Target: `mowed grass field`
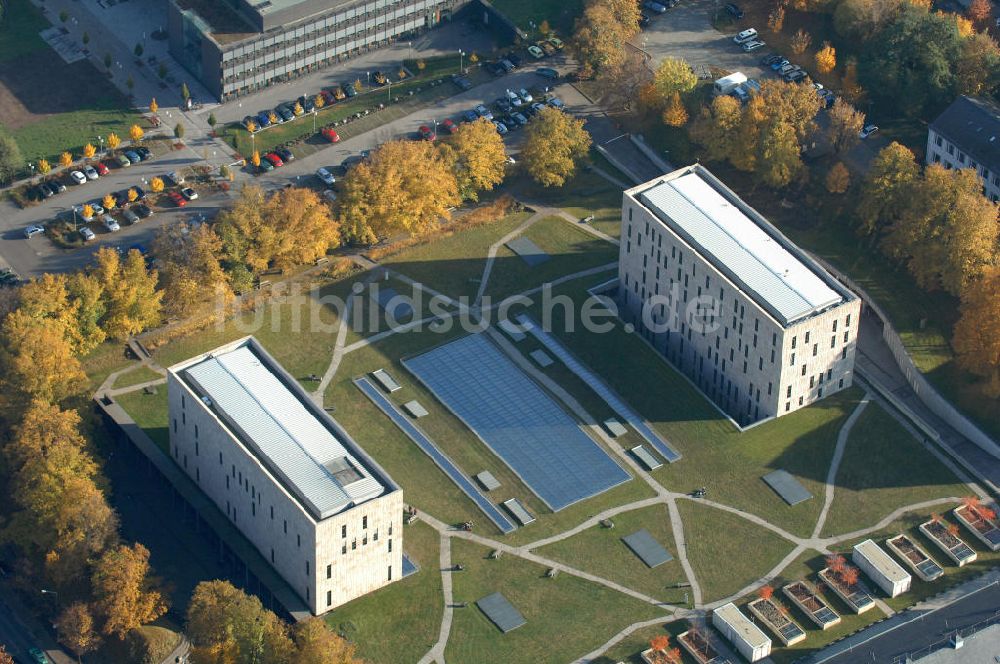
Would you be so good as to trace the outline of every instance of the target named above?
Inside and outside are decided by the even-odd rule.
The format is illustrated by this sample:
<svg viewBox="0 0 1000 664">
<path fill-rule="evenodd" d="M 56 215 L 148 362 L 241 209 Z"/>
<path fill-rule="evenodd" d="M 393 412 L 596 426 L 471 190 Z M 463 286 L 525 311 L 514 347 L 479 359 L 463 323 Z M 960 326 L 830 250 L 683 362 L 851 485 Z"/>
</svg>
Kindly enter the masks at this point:
<svg viewBox="0 0 1000 664">
<path fill-rule="evenodd" d="M 142 117 L 131 109 L 127 99 L 87 59 L 67 65 L 39 36 L 39 32 L 49 27 L 49 20 L 27 0 L 9 0 L 7 15 L 0 27 L 0 131 L 10 134 L 17 142 L 26 160 L 34 162 L 44 157 L 54 165 L 62 152 L 67 150 L 78 158 L 87 142 L 98 144 L 98 137 L 113 132 L 126 139 L 129 125 L 142 122 Z"/>
</svg>

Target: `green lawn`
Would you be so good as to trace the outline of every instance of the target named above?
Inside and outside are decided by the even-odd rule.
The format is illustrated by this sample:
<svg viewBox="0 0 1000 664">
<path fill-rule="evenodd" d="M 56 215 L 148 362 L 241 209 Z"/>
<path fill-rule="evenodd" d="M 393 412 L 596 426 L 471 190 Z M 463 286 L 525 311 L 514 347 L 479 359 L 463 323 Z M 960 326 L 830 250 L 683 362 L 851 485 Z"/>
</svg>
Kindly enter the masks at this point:
<svg viewBox="0 0 1000 664">
<path fill-rule="evenodd" d="M 826 537 L 871 526 L 899 507 L 937 498 L 952 497 L 960 498 L 971 493 L 970 489 L 922 445 L 876 402 L 866 408 L 852 430 L 836 480 L 834 499 L 822 534 Z M 943 505 L 938 511 L 946 511 Z"/>
<path fill-rule="evenodd" d="M 353 302 L 347 344 L 425 318 L 456 310 L 454 306 L 441 301 L 432 302 L 435 296 L 396 277 L 390 277 L 389 279 L 379 278 L 372 281 L 358 299 Z M 414 313 L 410 316 L 402 316 L 402 304 L 392 314 L 400 318 L 391 318 L 378 302 L 377 292 L 393 289 L 397 295 L 407 299 Z"/>
<path fill-rule="evenodd" d="M 102 344 L 81 359 L 81 365 L 88 378 L 90 392 L 100 387 L 110 374 L 125 368 L 135 361 L 126 357 L 126 345 L 110 341 Z"/>
<path fill-rule="evenodd" d="M 121 395 L 115 398 L 117 402 L 162 450 L 169 455 L 168 411 L 166 386 L 157 386 L 155 394 L 148 394 L 142 390 Z"/>
<path fill-rule="evenodd" d="M 420 567 L 417 573 L 340 607 L 325 616 L 327 623 L 335 630 L 346 635 L 357 647 L 357 655 L 368 662 L 417 662 L 437 641 L 443 608 L 442 584 L 439 569 L 439 536 L 430 526 L 417 522 L 405 527 L 403 537 L 403 551 Z"/>
<path fill-rule="evenodd" d="M 680 563 L 676 560 L 677 550 L 670 527 L 669 516 L 665 505 L 658 505 L 613 516 L 614 529 L 597 525 L 572 537 L 535 550 L 538 554 L 566 564 L 572 567 L 603 577 L 659 600 L 675 604 L 683 603 L 684 590 L 672 587 L 677 583 L 687 581 Z M 644 528 L 676 558 L 655 568 L 648 568 L 623 542 L 622 538 Z"/>
<path fill-rule="evenodd" d="M 39 37 L 39 32 L 49 27 L 49 22 L 36 7 L 27 0 L 6 0 L 6 9 L 0 22 L 0 63 L 5 62 L 34 51 L 47 48 L 46 42 Z"/>
<path fill-rule="evenodd" d="M 96 142 L 95 136 L 105 136 L 113 131 L 120 137 L 127 137 L 129 127 L 133 124 L 145 125 L 140 115 L 125 107 L 126 102 L 108 82 L 106 90 L 95 91 L 101 94 L 88 102 L 87 107 L 46 116 L 11 133 L 19 145 L 26 160 L 33 161 L 41 157 L 47 158 L 54 167 L 57 163 L 58 157 L 64 150 L 68 150 L 77 158 L 81 157 L 83 145 Z"/>
<path fill-rule="evenodd" d="M 595 237 L 557 217 L 547 217 L 536 222 L 520 236 L 529 239 L 550 256 L 547 261 L 533 267 L 526 263 L 505 245 L 499 248 L 486 291 L 495 302 L 517 293 L 549 283 L 561 276 L 615 262 L 618 257 L 618 247 L 604 240 Z"/>
<path fill-rule="evenodd" d="M 119 389 L 139 384 L 165 378 L 161 374 L 147 367 L 140 366 L 135 369 L 120 375 L 113 384 L 113 389 Z"/>
<path fill-rule="evenodd" d="M 793 549 L 792 543 L 763 528 L 740 517 L 690 500 L 682 500 L 678 502 L 688 549 L 688 558 L 701 589 L 703 602 L 712 602 L 731 595 L 764 576 Z"/>
<path fill-rule="evenodd" d="M 682 453 L 684 459 L 654 472 L 654 476 L 676 491 L 687 492 L 705 485 L 711 498 L 756 514 L 798 535 L 809 536 L 823 504 L 819 497 L 790 508 L 759 478 L 774 469 L 784 469 L 800 480 L 814 496 L 820 496 L 839 430 L 862 394 L 858 389 L 846 390 L 805 408 L 741 433 L 655 351 L 633 334 L 626 333 L 617 321 L 609 332 L 602 334 L 586 330 L 577 320 L 574 332 L 566 332 L 563 307 L 554 307 L 551 329 L 572 351 L 647 419 Z M 603 276 L 571 283 L 553 290 L 556 296 L 564 293 L 574 298 L 578 311 L 586 296 L 586 288 L 607 278 Z M 532 308 L 537 320 L 541 305 Z"/>
<path fill-rule="evenodd" d="M 456 609 L 445 657 L 448 661 L 504 664 L 569 661 L 598 647 L 612 634 L 634 622 L 653 618 L 662 613 L 654 607 L 599 585 L 565 574 L 550 579 L 545 577 L 545 568 L 507 554 L 498 560 L 488 559 L 489 549 L 458 538 L 452 542 L 452 561 L 464 565 L 466 569 L 453 576 L 455 602 L 468 602 L 468 607 Z M 525 625 L 503 635 L 473 603 L 496 591 L 502 592 L 526 619 Z"/>
<path fill-rule="evenodd" d="M 670 640 L 670 647 L 680 647 L 675 638 L 691 626 L 684 620 L 675 620 L 669 623 L 642 628 L 632 633 L 607 651 L 605 655 L 592 660 L 592 664 L 614 664 L 620 662 L 627 662 L 631 664 L 645 664 L 641 658 L 641 652 L 649 648 L 651 640 L 658 636 L 666 635 Z M 684 664 L 695 661 L 685 654 L 683 660 Z"/>
<path fill-rule="evenodd" d="M 561 208 L 570 214 L 581 219 L 592 215 L 596 218 L 591 224 L 597 229 L 613 237 L 620 236 L 622 196 L 622 190 L 601 176 L 584 168 L 579 168 L 575 176 L 566 182 L 563 187 L 547 188 L 538 185 L 523 177 L 519 178 L 512 182 L 512 187 L 517 190 L 517 195 L 525 200 Z M 624 182 L 628 182 L 627 178 L 612 169 L 611 174 L 618 177 Z"/>
<path fill-rule="evenodd" d="M 529 212 L 512 213 L 496 222 L 458 231 L 403 250 L 382 260 L 381 263 L 452 298 L 467 297 L 471 302 L 478 290 L 489 247 L 502 237 L 516 228 L 529 217 Z"/>
</svg>

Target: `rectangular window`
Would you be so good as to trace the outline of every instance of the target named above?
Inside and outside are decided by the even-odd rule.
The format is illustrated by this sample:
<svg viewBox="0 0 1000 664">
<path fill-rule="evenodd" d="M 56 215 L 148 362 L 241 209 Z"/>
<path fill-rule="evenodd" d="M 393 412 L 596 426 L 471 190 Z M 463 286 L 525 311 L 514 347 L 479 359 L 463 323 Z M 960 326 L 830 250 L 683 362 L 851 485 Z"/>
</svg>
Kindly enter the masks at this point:
<svg viewBox="0 0 1000 664">
<path fill-rule="evenodd" d="M 362 527 L 363 529 L 367 529 L 368 525 L 368 520 L 367 516 L 363 516 L 362 521 Z"/>
<path fill-rule="evenodd" d="M 805 336 L 804 343 L 807 344 L 809 343 L 810 337 L 810 333 L 808 330 L 805 334 Z"/>
<path fill-rule="evenodd" d="M 818 350 L 818 344 L 814 344 L 813 349 L 812 355 L 815 357 L 817 356 Z"/>
<path fill-rule="evenodd" d="M 786 402 L 785 411 L 788 412 L 790 411 L 790 402 Z"/>
<path fill-rule="evenodd" d="M 848 314 L 845 321 L 845 327 L 850 327 L 851 321 L 851 314 Z"/>
<path fill-rule="evenodd" d="M 332 605 L 332 591 L 327 590 L 327 605 L 328 607 Z"/>
<path fill-rule="evenodd" d="M 177 421 L 175 417 L 173 420 L 173 428 L 175 435 L 177 432 Z"/>
<path fill-rule="evenodd" d="M 252 512 L 252 516 L 255 516 L 256 514 L 256 503 L 251 503 Z"/>
<path fill-rule="evenodd" d="M 271 554 L 271 562 L 272 564 L 275 563 L 275 553 L 273 548 L 272 547 L 270 552 Z"/>
<path fill-rule="evenodd" d="M 274 508 L 272 504 L 270 507 L 270 517 L 273 521 L 274 517 Z"/>
<path fill-rule="evenodd" d="M 800 396 L 798 401 L 798 405 L 801 406 L 803 405 L 803 401 L 804 397 L 802 396 Z"/>
<path fill-rule="evenodd" d="M 194 427 L 194 433 L 196 440 L 198 437 L 198 427 L 197 423 Z"/>
<path fill-rule="evenodd" d="M 287 520 L 283 520 L 283 530 L 284 534 L 287 534 Z"/>
<path fill-rule="evenodd" d="M 842 377 L 840 380 L 839 378 L 838 387 L 840 389 L 842 389 L 844 385 L 844 381 Z"/>
<path fill-rule="evenodd" d="M 392 541 L 390 538 L 388 541 L 388 552 L 391 553 L 392 551 Z"/>
<path fill-rule="evenodd" d="M 836 336 L 832 336 L 831 339 L 831 344 L 830 348 L 835 348 L 836 344 Z"/>
<path fill-rule="evenodd" d="M 806 364 L 803 364 L 801 368 L 801 375 L 804 376 L 806 375 Z"/>
<path fill-rule="evenodd" d="M 850 332 L 846 331 L 844 333 L 843 341 L 845 344 L 848 343 L 849 337 L 849 333 Z"/>
<path fill-rule="evenodd" d="M 795 353 L 792 353 L 790 358 L 790 362 L 789 366 L 794 366 L 796 363 L 795 358 L 796 360 L 796 356 Z"/>
<path fill-rule="evenodd" d="M 342 531 L 341 529 L 342 537 L 342 538 L 346 538 L 347 536 L 347 527 L 346 525 L 342 525 Z"/>
<path fill-rule="evenodd" d="M 388 566 L 388 581 L 391 581 L 392 579 L 392 565 Z"/>
<path fill-rule="evenodd" d="M 841 359 L 846 359 L 847 353 L 847 349 L 845 346 L 842 350 L 842 355 Z"/>
<path fill-rule="evenodd" d="M 794 349 L 797 347 L 797 337 L 795 336 L 792 337 L 791 348 Z"/>
<path fill-rule="evenodd" d="M 792 386 L 790 385 L 787 386 L 786 397 L 789 398 L 791 397 Z"/>
<path fill-rule="evenodd" d="M 838 320 L 834 318 L 833 322 L 833 326 L 832 331 L 835 332 L 837 331 Z"/>
<path fill-rule="evenodd" d="M 219 455 L 219 463 L 221 467 L 223 464 L 223 460 L 222 453 L 220 450 Z"/>
<path fill-rule="evenodd" d="M 342 546 L 342 554 L 346 554 L 347 552 L 347 545 L 345 544 L 343 545 Z"/>
<path fill-rule="evenodd" d="M 185 399 L 185 395 L 181 394 L 181 399 L 182 409 L 186 408 L 185 407 L 186 402 Z"/>
<path fill-rule="evenodd" d="M 326 578 L 328 579 L 332 578 L 332 565 L 328 563 L 326 570 Z"/>
<path fill-rule="evenodd" d="M 297 534 L 297 547 L 301 547 L 301 535 L 299 534 Z"/>
<path fill-rule="evenodd" d="M 310 572 L 310 562 L 307 560 L 305 563 L 306 576 L 309 576 Z"/>
</svg>

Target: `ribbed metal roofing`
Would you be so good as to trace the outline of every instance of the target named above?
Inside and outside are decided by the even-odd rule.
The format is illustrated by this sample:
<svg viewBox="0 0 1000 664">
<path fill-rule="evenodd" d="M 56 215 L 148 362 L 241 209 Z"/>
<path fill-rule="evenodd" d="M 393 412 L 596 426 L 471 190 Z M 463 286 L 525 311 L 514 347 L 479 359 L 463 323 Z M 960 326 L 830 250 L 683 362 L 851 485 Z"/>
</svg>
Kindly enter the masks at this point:
<svg viewBox="0 0 1000 664">
<path fill-rule="evenodd" d="M 720 193 L 695 171 L 675 178 L 658 182 L 640 193 L 640 200 L 673 230 L 696 248 L 703 257 L 744 288 L 755 301 L 785 325 L 842 301 L 843 297 L 835 291 L 813 270 Z"/>
<path fill-rule="evenodd" d="M 210 401 L 209 405 L 235 434 L 302 503 L 305 508 L 318 520 L 380 495 L 385 487 L 362 466 L 333 434 L 247 345 L 209 357 L 182 371 Z"/>
</svg>

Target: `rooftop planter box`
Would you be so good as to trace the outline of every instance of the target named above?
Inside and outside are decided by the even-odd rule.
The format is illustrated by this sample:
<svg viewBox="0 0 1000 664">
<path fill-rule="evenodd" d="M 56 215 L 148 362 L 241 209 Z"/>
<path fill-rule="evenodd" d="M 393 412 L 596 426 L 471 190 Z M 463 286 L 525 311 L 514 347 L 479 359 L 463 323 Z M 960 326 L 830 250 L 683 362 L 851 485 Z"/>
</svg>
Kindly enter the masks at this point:
<svg viewBox="0 0 1000 664">
<path fill-rule="evenodd" d="M 869 591 L 859 579 L 850 584 L 844 581 L 840 574 L 834 572 L 827 567 L 819 572 L 819 578 L 842 600 L 857 614 L 863 613 L 875 607 L 875 603 Z"/>
<path fill-rule="evenodd" d="M 934 581 L 944 574 L 942 567 L 925 551 L 905 534 L 901 534 L 886 540 L 886 546 L 900 557 L 904 562 L 918 577 L 927 582 Z"/>
<path fill-rule="evenodd" d="M 728 664 L 729 660 L 722 656 L 711 642 L 710 638 L 706 634 L 699 630 L 693 628 L 680 634 L 677 638 L 678 642 L 683 649 L 700 664 Z"/>
<path fill-rule="evenodd" d="M 811 619 L 816 625 L 825 630 L 840 623 L 841 618 L 811 586 L 803 581 L 796 581 L 785 585 L 782 589 L 784 595 Z"/>
<path fill-rule="evenodd" d="M 785 614 L 781 607 L 770 598 L 759 598 L 749 603 L 748 607 L 752 614 L 762 622 L 787 646 L 793 645 L 805 639 L 805 632 Z"/>
<path fill-rule="evenodd" d="M 646 664 L 681 664 L 682 661 L 678 650 L 676 654 L 668 650 L 649 648 L 640 653 L 642 661 Z"/>
<path fill-rule="evenodd" d="M 982 507 L 977 508 L 969 505 L 964 505 L 952 510 L 955 517 L 978 539 L 992 552 L 1000 551 L 1000 525 L 992 511 Z"/>
<path fill-rule="evenodd" d="M 939 520 L 932 519 L 920 525 L 919 529 L 928 539 L 936 544 L 954 563 L 960 567 L 977 560 L 978 554 L 961 539 L 957 536 L 957 526 L 951 526 Z M 949 528 L 955 528 L 956 532 L 952 532 Z"/>
</svg>

